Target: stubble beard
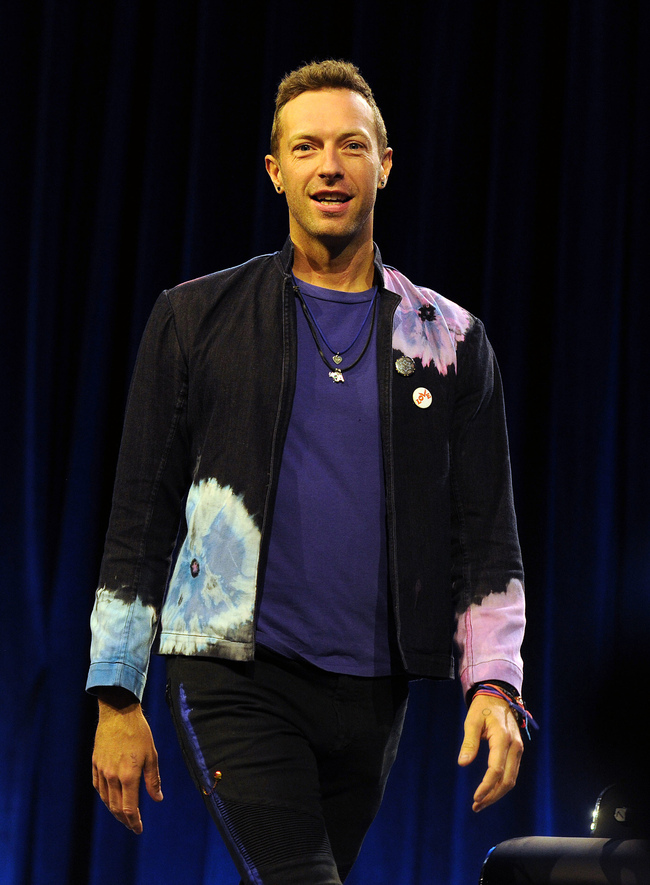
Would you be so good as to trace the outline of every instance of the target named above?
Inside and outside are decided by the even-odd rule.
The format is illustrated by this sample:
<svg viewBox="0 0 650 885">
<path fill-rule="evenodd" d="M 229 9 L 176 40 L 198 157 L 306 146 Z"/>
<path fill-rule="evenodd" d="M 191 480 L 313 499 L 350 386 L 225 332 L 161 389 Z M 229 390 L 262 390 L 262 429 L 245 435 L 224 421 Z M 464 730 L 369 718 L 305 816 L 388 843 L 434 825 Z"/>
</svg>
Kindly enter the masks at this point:
<svg viewBox="0 0 650 885">
<path fill-rule="evenodd" d="M 338 219 L 317 219 L 290 212 L 293 222 L 312 242 L 321 244 L 332 255 L 340 254 L 358 239 L 360 245 L 363 238 L 363 231 L 367 228 L 368 222 L 372 217 L 374 206 L 374 202 L 359 216 L 342 222 Z"/>
</svg>

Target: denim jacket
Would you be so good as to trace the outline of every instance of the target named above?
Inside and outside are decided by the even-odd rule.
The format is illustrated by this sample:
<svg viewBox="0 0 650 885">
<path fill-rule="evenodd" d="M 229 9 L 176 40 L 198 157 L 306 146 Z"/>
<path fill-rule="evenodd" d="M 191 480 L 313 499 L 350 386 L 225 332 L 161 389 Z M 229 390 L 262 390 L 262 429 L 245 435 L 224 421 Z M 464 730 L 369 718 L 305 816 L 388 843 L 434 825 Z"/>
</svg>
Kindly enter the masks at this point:
<svg viewBox="0 0 650 885">
<path fill-rule="evenodd" d="M 296 310 L 291 275 L 293 248 L 289 239 L 283 250 L 163 291 L 154 307 L 140 346 L 129 395 L 108 532 L 92 618 L 92 659 L 87 689 L 118 684 L 142 698 L 151 651 L 244 660 L 253 658 L 256 619 L 279 469 L 295 386 Z M 376 250 L 375 269 L 379 290 L 377 363 L 386 496 L 390 593 L 402 666 L 413 677 L 449 678 L 454 675 L 453 640 L 458 652 L 463 689 L 491 677 L 522 687 L 520 648 L 524 627 L 523 575 L 513 503 L 503 397 L 497 364 L 480 320 L 433 291 L 414 285 L 395 269 L 383 265 Z"/>
</svg>

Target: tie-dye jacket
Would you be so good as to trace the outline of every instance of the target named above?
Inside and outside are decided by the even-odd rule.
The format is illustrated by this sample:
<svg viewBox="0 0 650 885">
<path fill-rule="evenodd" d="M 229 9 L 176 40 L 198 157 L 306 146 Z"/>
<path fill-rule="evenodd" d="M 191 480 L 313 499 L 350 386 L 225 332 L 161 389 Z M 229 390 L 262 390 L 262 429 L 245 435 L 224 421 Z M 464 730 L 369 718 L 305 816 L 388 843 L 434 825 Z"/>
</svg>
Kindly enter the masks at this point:
<svg viewBox="0 0 650 885">
<path fill-rule="evenodd" d="M 292 246 L 289 240 L 283 250 L 165 291 L 156 302 L 141 344 L 129 396 L 109 527 L 91 624 L 93 634 L 88 689 L 117 684 L 142 697 L 152 647 L 163 654 L 205 655 L 245 661 L 253 656 L 259 578 L 263 573 L 275 490 L 295 384 L 296 310 L 291 278 Z M 521 687 L 520 647 L 524 628 L 523 576 L 512 497 L 508 449 L 500 375 L 482 324 L 463 309 L 430 290 L 413 285 L 400 272 L 382 264 L 377 251 L 375 263 L 380 292 L 377 357 L 386 491 L 390 586 L 400 653 L 405 670 L 415 676 L 449 678 L 454 674 L 453 638 L 456 643 L 463 689 L 490 677 Z M 429 408 L 417 407 L 413 392 L 423 387 Z M 412 359 L 404 375 L 395 366 L 403 355 Z"/>
</svg>

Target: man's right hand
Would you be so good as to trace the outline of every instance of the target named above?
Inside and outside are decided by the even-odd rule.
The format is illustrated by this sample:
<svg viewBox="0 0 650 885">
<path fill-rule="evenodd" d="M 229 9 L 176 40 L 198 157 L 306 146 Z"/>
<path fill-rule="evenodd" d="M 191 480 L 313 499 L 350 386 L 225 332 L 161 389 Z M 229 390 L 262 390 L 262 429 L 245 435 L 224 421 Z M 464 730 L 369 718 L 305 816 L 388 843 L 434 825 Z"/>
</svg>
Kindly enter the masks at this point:
<svg viewBox="0 0 650 885">
<path fill-rule="evenodd" d="M 103 801 L 115 818 L 136 834 L 140 834 L 143 828 L 139 807 L 139 792 L 140 778 L 143 773 L 147 792 L 154 801 L 163 801 L 158 764 L 158 757 L 151 731 L 138 702 L 130 693 L 118 688 L 102 690 L 99 700 L 99 717 L 93 755 L 93 785 Z"/>
</svg>

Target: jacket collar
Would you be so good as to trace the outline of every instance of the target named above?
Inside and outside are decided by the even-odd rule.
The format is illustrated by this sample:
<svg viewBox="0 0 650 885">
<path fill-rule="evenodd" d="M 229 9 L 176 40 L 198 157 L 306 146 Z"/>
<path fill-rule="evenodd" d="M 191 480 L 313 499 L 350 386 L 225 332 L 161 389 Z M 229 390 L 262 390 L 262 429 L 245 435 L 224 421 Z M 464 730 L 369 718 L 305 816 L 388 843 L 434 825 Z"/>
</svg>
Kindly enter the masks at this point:
<svg viewBox="0 0 650 885">
<path fill-rule="evenodd" d="M 283 275 L 287 278 L 291 276 L 293 264 L 294 252 L 294 247 L 290 237 L 287 238 L 281 251 L 276 254 L 279 259 L 282 269 Z M 381 290 L 384 288 L 384 269 L 380 253 L 376 243 L 373 243 L 374 249 L 374 258 L 375 274 Z"/>
</svg>

